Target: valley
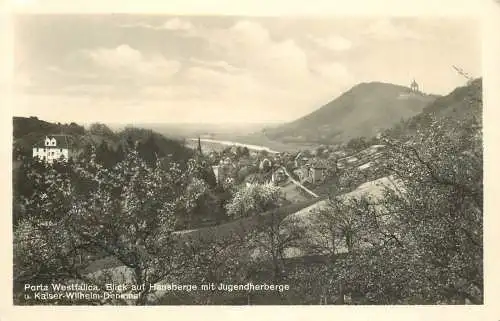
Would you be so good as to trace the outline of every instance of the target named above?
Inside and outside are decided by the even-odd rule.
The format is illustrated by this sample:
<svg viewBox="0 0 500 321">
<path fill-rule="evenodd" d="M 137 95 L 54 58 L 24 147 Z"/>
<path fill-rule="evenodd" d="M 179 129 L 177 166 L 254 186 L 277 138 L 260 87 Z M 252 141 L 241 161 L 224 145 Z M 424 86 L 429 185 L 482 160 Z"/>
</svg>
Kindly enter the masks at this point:
<svg viewBox="0 0 500 321">
<path fill-rule="evenodd" d="M 367 273 L 371 268 L 383 273 L 377 286 L 391 282 L 408 282 L 390 275 L 392 269 L 402 269 L 421 282 L 427 282 L 412 265 L 424 264 L 431 269 L 433 262 L 420 261 L 422 256 L 441 257 L 444 252 L 433 247 L 437 237 L 452 237 L 449 231 L 468 233 L 470 241 L 463 239 L 463 246 L 472 250 L 460 254 L 465 266 L 471 266 L 467 255 L 477 255 L 477 237 L 481 232 L 481 207 L 481 136 L 477 135 L 480 100 L 480 80 L 430 102 L 419 112 L 371 136 L 319 142 L 312 140 L 277 150 L 271 145 L 252 143 L 236 134 L 223 139 L 194 137 L 169 138 L 150 129 L 128 127 L 115 132 L 103 124 L 94 124 L 88 128 L 52 124 L 33 118 L 16 118 L 13 150 L 15 241 L 26 247 L 26 235 L 43 230 L 54 230 L 52 234 L 41 234 L 49 244 L 80 242 L 73 265 L 75 275 L 98 284 L 103 280 L 133 284 L 147 271 L 149 284 L 194 284 L 208 275 L 211 282 L 247 282 L 287 282 L 292 285 L 293 302 L 304 302 L 306 293 L 315 293 L 313 301 L 318 300 L 316 289 L 302 286 L 309 275 L 337 284 L 348 282 L 349 290 L 330 289 L 332 298 L 349 297 L 359 303 L 375 302 L 368 298 L 375 289 L 365 287 L 375 278 Z M 68 160 L 47 165 L 30 154 L 30 145 L 49 136 L 70 140 L 69 148 L 78 151 Z M 123 304 L 134 304 L 144 299 L 151 304 L 169 304 L 173 302 L 190 302 L 206 296 L 198 292 L 175 297 L 169 291 L 144 291 Z M 457 215 L 469 226 L 464 232 L 463 225 L 455 225 L 442 209 L 447 208 L 456 193 L 464 193 Z M 228 293 L 206 298 L 206 300 L 250 300 L 246 294 Z M 451 295 L 447 302 L 477 302 L 475 291 L 464 298 Z M 281 296 L 255 294 L 254 305 L 269 299 L 280 303 Z M 50 247 L 53 256 L 65 260 L 57 247 Z M 17 130 L 19 123 L 34 129 L 28 131 Z M 388 292 L 380 291 L 376 300 L 384 300 Z M 124 221 L 117 225 L 114 215 L 119 215 Z M 139 262 L 149 267 L 141 273 Z M 70 228 L 79 221 L 80 231 Z M 125 212 L 112 210 L 121 207 L 127 208 Z M 181 262 L 182 268 L 172 269 L 177 263 Z M 54 131 L 64 133 L 51 136 Z M 246 273 L 254 273 L 249 280 Z"/>
</svg>

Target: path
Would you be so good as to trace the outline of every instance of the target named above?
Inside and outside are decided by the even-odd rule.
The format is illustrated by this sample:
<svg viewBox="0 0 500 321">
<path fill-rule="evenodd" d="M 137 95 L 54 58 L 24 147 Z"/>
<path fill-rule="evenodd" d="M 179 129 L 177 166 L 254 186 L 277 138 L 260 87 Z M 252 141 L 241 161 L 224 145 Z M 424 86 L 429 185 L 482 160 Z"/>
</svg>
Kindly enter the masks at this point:
<svg viewBox="0 0 500 321">
<path fill-rule="evenodd" d="M 292 182 L 293 183 L 298 186 L 298 187 L 302 189 L 307 193 L 316 198 L 320 197 L 315 193 L 310 190 L 304 186 L 299 182 L 294 179 L 289 173 L 286 169 L 286 168 L 282 166 L 281 168 L 282 168 L 284 172 Z"/>
</svg>

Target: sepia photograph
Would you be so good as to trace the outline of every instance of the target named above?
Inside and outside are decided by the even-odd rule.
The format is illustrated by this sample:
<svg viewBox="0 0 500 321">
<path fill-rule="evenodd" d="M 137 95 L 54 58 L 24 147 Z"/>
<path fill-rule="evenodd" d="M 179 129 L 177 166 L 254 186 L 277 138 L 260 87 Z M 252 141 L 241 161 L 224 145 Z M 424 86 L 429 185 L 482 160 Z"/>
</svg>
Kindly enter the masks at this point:
<svg viewBox="0 0 500 321">
<path fill-rule="evenodd" d="M 481 23 L 475 16 L 271 16 L 140 14 L 23 14 L 13 16 L 14 47 L 12 143 L 12 303 L 17 306 L 94 305 L 184 306 L 189 305 L 249 306 L 257 305 L 484 305 L 483 239 L 483 80 Z"/>
</svg>

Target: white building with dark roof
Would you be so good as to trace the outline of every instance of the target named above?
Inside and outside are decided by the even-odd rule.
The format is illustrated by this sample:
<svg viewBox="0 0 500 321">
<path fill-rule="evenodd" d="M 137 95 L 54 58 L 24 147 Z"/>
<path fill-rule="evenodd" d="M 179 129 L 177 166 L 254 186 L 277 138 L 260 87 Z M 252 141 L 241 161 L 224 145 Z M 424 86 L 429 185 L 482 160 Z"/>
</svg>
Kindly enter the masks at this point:
<svg viewBox="0 0 500 321">
<path fill-rule="evenodd" d="M 50 136 L 46 136 L 44 140 L 38 144 L 33 147 L 33 158 L 37 158 L 48 163 L 52 163 L 56 160 L 68 161 L 70 154 L 70 146 L 68 138 L 66 135 L 52 135 Z"/>
</svg>

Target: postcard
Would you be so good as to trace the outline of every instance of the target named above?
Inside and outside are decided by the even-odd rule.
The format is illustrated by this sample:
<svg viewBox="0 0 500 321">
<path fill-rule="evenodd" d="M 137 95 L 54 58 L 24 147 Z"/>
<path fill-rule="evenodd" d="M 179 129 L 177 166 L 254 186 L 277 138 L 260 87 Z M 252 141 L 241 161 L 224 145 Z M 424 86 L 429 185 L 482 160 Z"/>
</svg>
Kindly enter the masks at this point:
<svg viewBox="0 0 500 321">
<path fill-rule="evenodd" d="M 485 175 L 485 150 L 492 147 L 482 134 L 488 132 L 487 91 L 493 67 L 488 67 L 487 24 L 484 14 L 440 14 L 376 12 L 372 14 L 291 12 L 275 13 L 273 4 L 267 13 L 239 10 L 198 12 L 172 9 L 137 12 L 82 9 L 52 12 L 35 1 L 24 1 L 11 16 L 12 35 L 11 140 L 5 150 L 11 150 L 11 234 L 12 256 L 5 264 L 11 272 L 9 299 L 14 310 L 68 306 L 90 311 L 98 307 L 150 306 L 198 311 L 199 307 L 217 306 L 208 319 L 232 308 L 270 308 L 298 316 L 297 306 L 328 306 L 324 317 L 359 311 L 366 317 L 368 309 L 431 309 L 437 319 L 440 309 L 458 312 L 458 317 L 497 320 L 500 316 L 484 317 L 493 301 L 488 279 L 485 255 L 492 257 L 494 251 L 484 251 L 489 242 L 486 215 L 488 182 L 495 174 Z"/>
</svg>

